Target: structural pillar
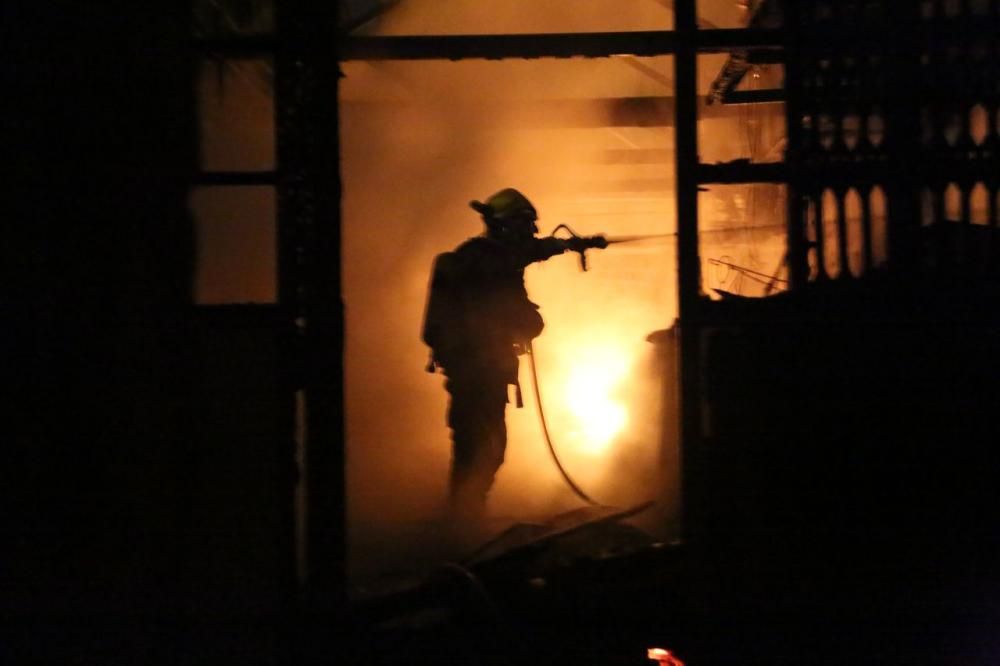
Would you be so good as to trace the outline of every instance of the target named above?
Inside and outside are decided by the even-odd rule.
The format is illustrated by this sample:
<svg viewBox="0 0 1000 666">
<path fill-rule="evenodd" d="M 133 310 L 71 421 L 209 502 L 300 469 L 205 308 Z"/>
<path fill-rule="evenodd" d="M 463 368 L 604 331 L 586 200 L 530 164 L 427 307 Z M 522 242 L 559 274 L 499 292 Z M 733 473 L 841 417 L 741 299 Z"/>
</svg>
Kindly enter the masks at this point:
<svg viewBox="0 0 1000 666">
<path fill-rule="evenodd" d="M 699 306 L 700 298 L 700 265 L 698 235 L 698 194 L 697 99 L 696 0 L 678 0 L 674 3 L 675 24 L 678 46 L 675 57 L 677 236 L 678 295 L 680 330 L 681 456 L 682 460 L 682 533 L 686 542 L 697 532 L 700 488 L 701 399 L 700 372 L 701 339 Z"/>
</svg>

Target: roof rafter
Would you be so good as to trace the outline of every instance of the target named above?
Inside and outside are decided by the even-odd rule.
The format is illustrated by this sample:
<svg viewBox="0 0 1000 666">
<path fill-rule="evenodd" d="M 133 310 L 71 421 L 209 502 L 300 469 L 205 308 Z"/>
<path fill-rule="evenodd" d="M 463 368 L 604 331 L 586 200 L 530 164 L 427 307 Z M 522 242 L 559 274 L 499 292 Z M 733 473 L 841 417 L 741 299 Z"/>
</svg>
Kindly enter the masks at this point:
<svg viewBox="0 0 1000 666">
<path fill-rule="evenodd" d="M 487 59 L 560 57 L 609 57 L 619 55 L 648 56 L 671 55 L 679 49 L 679 40 L 675 31 L 635 31 L 603 33 L 549 33 L 537 34 L 414 36 L 350 36 L 344 38 L 340 53 L 341 60 L 409 60 L 436 59 L 455 60 L 477 58 Z M 704 53 L 725 53 L 740 49 L 780 49 L 783 37 L 779 29 L 715 29 L 696 31 L 695 36 L 697 50 Z"/>
</svg>

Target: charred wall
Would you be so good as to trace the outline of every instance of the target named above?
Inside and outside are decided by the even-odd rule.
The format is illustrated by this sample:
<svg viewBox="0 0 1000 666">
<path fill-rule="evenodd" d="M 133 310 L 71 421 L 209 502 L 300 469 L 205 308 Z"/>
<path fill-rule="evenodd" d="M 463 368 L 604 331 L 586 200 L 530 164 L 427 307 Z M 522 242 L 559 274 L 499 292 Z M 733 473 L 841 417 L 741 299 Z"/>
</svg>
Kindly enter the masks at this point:
<svg viewBox="0 0 1000 666">
<path fill-rule="evenodd" d="M 195 247 L 186 199 L 196 165 L 197 147 L 189 38 L 191 15 L 188 3 L 13 3 L 3 8 L 5 189 L 5 369 L 8 388 L 4 429 L 4 563 L 0 568 L 0 615 L 6 631 L 0 658 L 6 663 L 172 663 L 182 657 L 195 660 L 218 635 L 196 636 L 193 601 L 213 594 L 198 586 L 232 554 L 244 576 L 222 582 L 230 596 L 218 612 L 224 616 L 257 594 L 263 569 L 239 557 L 275 527 L 258 521 L 254 537 L 205 516 L 232 516 L 235 505 L 259 514 L 248 493 L 256 479 L 247 460 L 275 440 L 275 402 L 269 390 L 267 343 L 240 356 L 219 332 L 194 317 L 191 300 Z M 232 473 L 228 495 L 208 491 L 226 465 Z M 257 363 L 257 373 L 232 372 L 231 366 Z M 235 391 L 232 384 L 248 377 L 257 384 Z M 256 414 L 257 427 L 248 432 L 247 412 Z M 214 364 L 201 362 L 212 351 Z"/>
<path fill-rule="evenodd" d="M 987 305 L 995 298 L 995 288 L 970 293 L 934 283 L 883 283 L 850 292 L 835 288 L 803 294 L 737 314 L 740 325 L 720 323 L 740 310 L 738 304 L 707 331 L 706 406 L 708 430 L 703 449 L 703 489 L 693 533 L 704 538 L 705 567 L 726 582 L 718 583 L 734 636 L 727 647 L 805 655 L 821 639 L 830 658 L 912 659 L 916 663 L 935 663 L 949 653 L 973 663 L 989 663 L 997 614 L 993 601 L 1000 582 L 995 565 L 998 541 L 993 519 L 999 500 L 991 478 L 996 456 L 993 445 L 999 435 L 996 342 L 999 323 Z M 759 625 L 783 627 L 781 639 Z M 755 644 L 744 644 L 756 630 Z"/>
<path fill-rule="evenodd" d="M 724 639 L 702 646 L 703 658 L 824 662 L 901 663 L 990 663 L 995 660 L 998 577 L 994 448 L 1000 429 L 998 422 L 996 280 L 987 258 L 997 224 L 991 203 L 994 119 L 973 121 L 995 100 L 995 70 L 983 60 L 990 49 L 983 27 L 996 21 L 997 11 L 983 3 L 793 3 L 800 53 L 786 86 L 789 103 L 802 110 L 791 126 L 787 161 L 802 166 L 790 178 L 794 195 L 788 253 L 792 273 L 806 279 L 790 292 L 757 302 L 735 297 L 705 306 L 704 442 L 685 451 L 693 459 L 689 519 L 700 560 L 703 600 Z M 890 202 L 871 205 L 882 188 Z M 851 236 L 866 239 L 852 250 Z"/>
</svg>

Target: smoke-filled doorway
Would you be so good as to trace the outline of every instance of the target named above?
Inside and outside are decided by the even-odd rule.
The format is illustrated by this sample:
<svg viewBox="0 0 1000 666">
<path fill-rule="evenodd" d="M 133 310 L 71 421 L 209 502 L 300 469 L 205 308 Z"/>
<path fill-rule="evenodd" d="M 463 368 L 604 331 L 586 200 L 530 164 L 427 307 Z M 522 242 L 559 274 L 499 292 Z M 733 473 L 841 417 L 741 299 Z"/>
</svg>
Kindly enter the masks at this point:
<svg viewBox="0 0 1000 666">
<path fill-rule="evenodd" d="M 650 333 L 669 327 L 676 316 L 672 66 L 670 57 L 597 59 L 345 62 L 341 96 L 345 303 L 347 315 L 346 388 L 349 516 L 352 571 L 362 574 L 393 565 L 424 537 L 444 504 L 450 456 L 443 377 L 424 372 L 428 353 L 419 336 L 433 257 L 484 231 L 481 220 L 467 204 L 506 187 L 520 188 L 536 205 L 542 235 L 563 223 L 582 235 L 603 233 L 611 237 L 655 235 L 661 238 L 587 252 L 588 272 L 571 252 L 526 270 L 529 297 L 540 305 L 547 327 L 534 344 L 539 383 L 554 445 L 576 481 L 602 503 L 622 507 L 676 493 L 677 469 L 664 470 L 660 428 L 663 379 Z M 539 423 L 529 368 L 521 359 L 524 409 L 507 406 L 508 449 L 489 499 L 489 513 L 497 523 L 530 520 L 581 506 L 550 459 Z M 674 506 L 657 520 L 671 529 Z"/>
</svg>

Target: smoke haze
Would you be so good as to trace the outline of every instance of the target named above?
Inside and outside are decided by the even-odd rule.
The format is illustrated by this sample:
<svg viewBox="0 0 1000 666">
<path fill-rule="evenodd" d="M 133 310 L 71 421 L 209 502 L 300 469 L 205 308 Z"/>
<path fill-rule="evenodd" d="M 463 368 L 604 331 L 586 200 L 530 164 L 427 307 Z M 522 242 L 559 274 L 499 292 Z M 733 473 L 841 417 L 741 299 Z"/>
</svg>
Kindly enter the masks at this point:
<svg viewBox="0 0 1000 666">
<path fill-rule="evenodd" d="M 354 545 L 405 541 L 405 525 L 433 520 L 444 502 L 450 455 L 443 377 L 423 372 L 428 352 L 419 337 L 430 267 L 435 255 L 482 231 L 482 223 L 467 204 L 510 185 L 524 191 L 538 208 L 543 233 L 564 222 L 581 234 L 662 234 L 674 231 L 672 129 L 665 125 L 638 127 L 609 117 L 615 100 L 638 96 L 669 97 L 673 92 L 625 59 L 598 60 L 347 63 L 342 113 L 345 298 L 347 309 L 347 394 L 350 513 Z M 581 273 L 576 255 L 564 255 L 527 269 L 526 282 L 530 297 L 540 305 L 547 327 L 536 343 L 539 379 L 555 442 L 573 475 L 603 502 L 622 505 L 656 496 L 655 478 L 638 483 L 632 474 L 647 473 L 659 454 L 659 388 L 646 335 L 670 325 L 676 315 L 673 242 L 617 246 L 589 254 L 591 270 Z M 549 459 L 539 426 L 526 361 L 521 362 L 525 409 L 508 408 L 509 449 L 490 499 L 491 514 L 524 520 L 579 506 Z M 618 356 L 629 377 L 612 391 L 629 414 L 626 429 L 608 450 L 595 454 L 574 449 L 573 424 L 563 404 L 570 370 L 605 352 Z M 653 71 L 670 72 L 669 57 L 641 63 Z M 355 566 L 363 568 L 366 555 L 356 551 Z"/>
<path fill-rule="evenodd" d="M 481 221 L 467 204 L 509 186 L 523 191 L 537 207 L 542 235 L 564 222 L 581 235 L 673 234 L 676 230 L 672 58 L 621 57 L 487 61 L 347 62 L 341 87 L 344 285 L 347 314 L 346 392 L 351 569 L 357 577 L 398 567 L 433 550 L 433 526 L 444 504 L 451 452 L 442 375 L 424 373 L 428 351 L 419 338 L 430 268 L 436 255 L 483 231 Z M 648 499 L 669 500 L 655 517 L 666 539 L 676 530 L 678 482 L 676 442 L 663 451 L 661 424 L 673 425 L 675 396 L 647 335 L 670 326 L 676 317 L 676 245 L 672 238 L 588 252 L 590 271 L 582 273 L 576 255 L 566 254 L 526 270 L 528 294 L 540 306 L 547 326 L 534 345 L 542 397 L 554 444 L 566 468 L 587 492 L 603 503 L 625 507 Z M 540 3 L 497 3 L 485 17 L 481 2 L 447 2 L 447 6 L 407 1 L 363 29 L 381 34 L 432 34 L 664 29 L 672 24 L 672 14 L 660 3 L 573 2 L 573 11 Z M 701 228 L 716 230 L 701 237 L 706 288 L 721 287 L 749 295 L 763 295 L 757 283 L 734 284 L 730 275 L 714 282 L 707 259 L 722 257 L 772 273 L 783 255 L 783 192 L 746 187 L 737 192 L 703 192 Z M 525 409 L 507 406 L 508 452 L 489 499 L 489 511 L 499 522 L 533 520 L 581 506 L 550 461 L 536 408 L 527 358 L 520 365 Z M 747 157 L 780 159 L 780 106 L 751 118 L 737 109 L 703 106 L 700 136 L 703 162 Z M 624 427 L 603 446 L 595 446 L 573 406 L 585 389 L 624 414 Z M 726 57 L 709 55 L 700 62 L 699 89 L 706 89 Z"/>
<path fill-rule="evenodd" d="M 435 520 L 444 501 L 450 456 L 443 377 L 423 372 L 428 351 L 418 339 L 433 256 L 482 231 L 482 223 L 467 204 L 510 185 L 524 191 L 538 207 L 543 234 L 564 222 L 581 234 L 672 234 L 675 230 L 672 59 L 617 57 L 597 59 L 345 63 L 341 97 L 345 297 L 347 308 L 347 384 L 348 498 L 354 570 L 380 570 L 414 551 L 414 536 Z M 660 401 L 673 399 L 646 335 L 670 326 L 676 316 L 675 244 L 673 237 L 588 252 L 590 271 L 581 273 L 577 256 L 568 254 L 529 268 L 525 277 L 531 298 L 541 305 L 547 328 L 535 344 L 539 378 L 554 443 L 572 476 L 599 501 L 619 506 L 677 494 L 676 465 L 660 466 Z M 199 222 L 199 302 L 273 302 L 275 297 L 274 198 L 269 188 L 253 187 L 227 193 L 201 187 L 191 198 Z M 701 194 L 703 285 L 755 296 L 764 292 L 761 284 L 707 261 L 720 258 L 770 274 L 781 261 L 783 200 L 780 188 L 733 186 Z M 525 359 L 521 379 L 526 408 L 508 408 L 509 448 L 490 501 L 493 515 L 510 520 L 532 519 L 579 506 L 547 455 Z M 221 88 L 213 65 L 207 67 L 201 84 L 219 98 L 202 109 L 204 131 L 223 125 L 232 137 L 256 137 L 274 119 L 270 104 L 259 99 L 267 70 L 259 64 L 231 65 Z M 780 108 L 763 117 L 717 106 L 702 108 L 699 138 L 703 162 L 761 155 L 764 145 L 776 160 Z M 624 413 L 625 426 L 605 447 L 595 447 L 574 409 L 584 388 Z M 229 168 L 273 165 L 273 146 L 219 139 L 205 150 L 204 162 Z M 703 89 L 721 62 L 713 55 L 700 65 Z M 660 523 L 675 524 L 676 506 L 670 505 Z M 624 376 L 595 376 L 598 365 Z M 235 102 L 248 95 L 257 101 L 246 106 Z"/>
</svg>

